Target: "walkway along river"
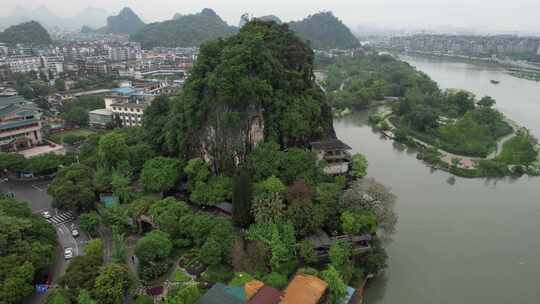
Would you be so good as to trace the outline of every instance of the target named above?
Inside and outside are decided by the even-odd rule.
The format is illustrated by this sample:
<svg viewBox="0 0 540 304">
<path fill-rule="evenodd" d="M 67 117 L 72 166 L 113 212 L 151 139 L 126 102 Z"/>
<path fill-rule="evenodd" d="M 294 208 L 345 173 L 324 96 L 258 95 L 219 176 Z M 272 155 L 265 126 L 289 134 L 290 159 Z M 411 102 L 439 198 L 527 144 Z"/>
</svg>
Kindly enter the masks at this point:
<svg viewBox="0 0 540 304">
<path fill-rule="evenodd" d="M 415 158 L 415 153 L 405 149 L 371 130 L 367 123 L 369 111 L 335 119 L 334 126 L 339 137 L 354 148 L 355 152 L 365 153 L 369 161 L 369 175 L 389 186 L 398 197 L 396 211 L 399 216 L 396 234 L 388 245 L 389 267 L 385 277 L 373 281 L 367 291 L 366 302 L 370 304 L 377 303 L 451 304 L 460 303 L 485 304 L 526 304 L 538 302 L 538 278 L 540 271 L 540 178 L 501 179 L 497 180 L 450 178 L 450 173 L 434 171 Z M 527 126 L 536 137 L 540 136 L 540 83 L 510 77 L 501 70 L 475 65 L 418 58 L 406 58 L 409 62 L 428 74 L 444 88 L 460 88 L 472 91 L 479 96 L 490 95 L 496 99 L 498 108 L 521 125 Z M 497 86 L 490 84 L 490 79 L 497 79 L 502 82 Z"/>
</svg>

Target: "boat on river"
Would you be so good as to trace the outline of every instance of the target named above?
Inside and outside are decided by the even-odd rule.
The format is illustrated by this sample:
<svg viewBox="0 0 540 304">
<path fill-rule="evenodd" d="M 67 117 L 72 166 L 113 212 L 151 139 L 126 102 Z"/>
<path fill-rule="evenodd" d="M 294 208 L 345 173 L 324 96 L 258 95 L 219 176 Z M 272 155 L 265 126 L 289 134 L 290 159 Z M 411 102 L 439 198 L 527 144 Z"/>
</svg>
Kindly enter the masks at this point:
<svg viewBox="0 0 540 304">
<path fill-rule="evenodd" d="M 498 84 L 501 82 L 496 80 L 491 80 L 491 83 L 494 84 Z"/>
</svg>

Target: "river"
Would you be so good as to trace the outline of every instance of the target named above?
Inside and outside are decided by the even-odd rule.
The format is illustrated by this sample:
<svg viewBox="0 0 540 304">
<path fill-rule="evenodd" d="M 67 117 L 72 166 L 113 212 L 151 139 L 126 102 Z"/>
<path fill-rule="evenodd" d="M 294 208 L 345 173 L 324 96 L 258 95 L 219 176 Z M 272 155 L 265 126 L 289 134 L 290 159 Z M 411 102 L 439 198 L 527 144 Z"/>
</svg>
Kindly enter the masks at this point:
<svg viewBox="0 0 540 304">
<path fill-rule="evenodd" d="M 540 178 L 502 179 L 498 180 L 450 178 L 450 174 L 440 171 L 434 171 L 416 159 L 413 151 L 405 150 L 391 141 L 383 139 L 367 125 L 368 111 L 335 120 L 334 124 L 338 137 L 353 147 L 354 152 L 361 152 L 367 156 L 369 163 L 369 175 L 389 186 L 398 197 L 396 211 L 399 217 L 397 229 L 392 241 L 387 246 L 389 256 L 389 266 L 384 276 L 372 281 L 366 295 L 366 303 L 447 304 L 461 303 L 482 304 L 527 304 L 539 302 L 540 290 L 539 278 L 540 274 Z M 536 136 L 540 136 L 540 83 L 511 77 L 496 67 L 415 57 L 404 57 L 404 59 L 433 78 L 443 88 L 461 88 L 471 91 L 479 96 L 489 95 L 497 99 L 497 107 L 512 119 L 531 129 Z M 501 81 L 499 85 L 490 84 L 492 79 Z"/>
</svg>

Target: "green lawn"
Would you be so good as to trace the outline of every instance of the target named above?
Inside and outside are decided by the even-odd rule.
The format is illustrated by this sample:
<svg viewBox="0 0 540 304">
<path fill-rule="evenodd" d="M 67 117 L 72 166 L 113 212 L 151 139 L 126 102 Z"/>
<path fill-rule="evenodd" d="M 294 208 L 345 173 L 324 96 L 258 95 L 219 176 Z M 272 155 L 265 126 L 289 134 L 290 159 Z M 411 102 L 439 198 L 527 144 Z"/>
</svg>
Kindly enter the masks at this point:
<svg viewBox="0 0 540 304">
<path fill-rule="evenodd" d="M 534 149 L 534 146 L 530 139 L 527 135 L 521 134 L 509 140 L 503 145 L 503 149 L 500 155 L 496 159 L 496 160 L 508 165 L 528 165 L 537 160 L 537 153 Z"/>
<path fill-rule="evenodd" d="M 71 135 L 83 137 L 87 137 L 95 133 L 95 132 L 92 131 L 87 129 L 74 129 L 76 130 L 72 130 L 59 133 L 51 134 L 49 137 L 49 139 L 56 143 L 61 144 L 63 143 L 63 138 L 68 135 Z"/>
</svg>

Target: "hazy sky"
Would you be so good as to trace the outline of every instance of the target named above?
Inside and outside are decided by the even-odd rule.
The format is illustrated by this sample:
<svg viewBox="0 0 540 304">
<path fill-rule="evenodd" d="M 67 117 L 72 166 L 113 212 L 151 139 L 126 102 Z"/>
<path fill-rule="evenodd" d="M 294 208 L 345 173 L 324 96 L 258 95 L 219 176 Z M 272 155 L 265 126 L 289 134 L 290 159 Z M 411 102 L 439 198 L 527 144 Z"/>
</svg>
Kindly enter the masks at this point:
<svg viewBox="0 0 540 304">
<path fill-rule="evenodd" d="M 17 5 L 34 8 L 44 4 L 58 16 L 69 16 L 89 6 L 104 8 L 111 12 L 116 12 L 124 6 L 129 6 L 146 21 L 170 19 L 175 12 L 184 13 L 192 13 L 207 7 L 212 8 L 230 24 L 237 24 L 241 14 L 247 12 L 256 16 L 270 14 L 274 14 L 286 21 L 300 19 L 309 14 L 324 10 L 331 10 L 348 25 L 352 27 L 362 24 L 408 28 L 462 27 L 483 30 L 515 30 L 540 32 L 540 0 L 323 0 L 274 0 L 270 1 L 250 0 L 137 0 L 0 0 L 0 15 L 8 15 Z"/>
</svg>

